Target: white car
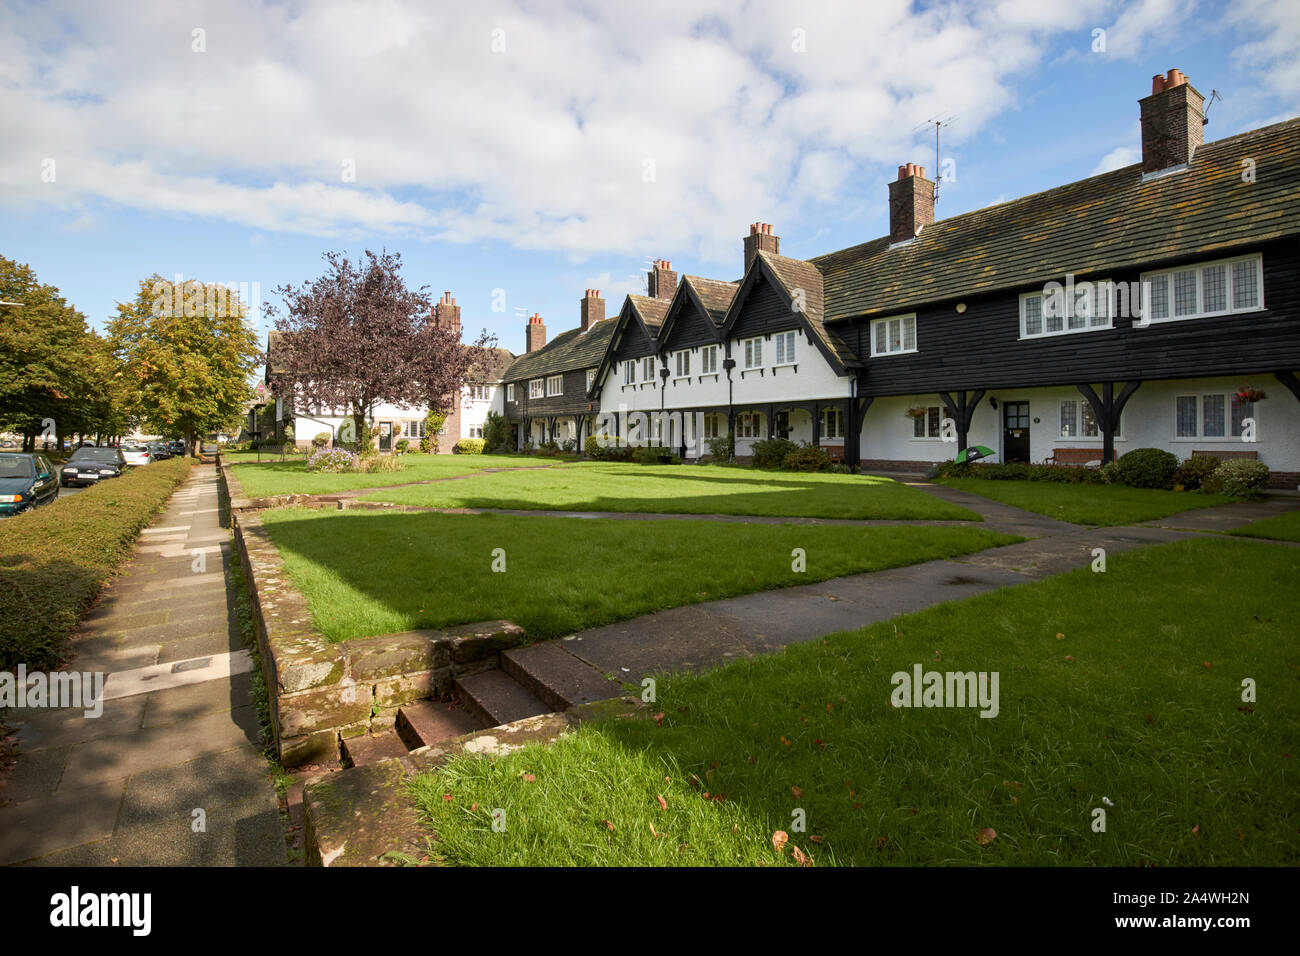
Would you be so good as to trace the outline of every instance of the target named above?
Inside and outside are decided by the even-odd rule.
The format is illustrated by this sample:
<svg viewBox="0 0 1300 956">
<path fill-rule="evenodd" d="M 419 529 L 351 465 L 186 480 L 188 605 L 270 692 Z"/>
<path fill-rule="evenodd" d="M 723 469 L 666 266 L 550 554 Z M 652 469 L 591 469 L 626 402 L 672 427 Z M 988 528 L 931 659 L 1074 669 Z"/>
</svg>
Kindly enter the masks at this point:
<svg viewBox="0 0 1300 956">
<path fill-rule="evenodd" d="M 119 448 L 125 460 L 128 465 L 148 465 L 153 459 L 151 453 L 147 446 L 140 444 L 124 444 Z"/>
</svg>

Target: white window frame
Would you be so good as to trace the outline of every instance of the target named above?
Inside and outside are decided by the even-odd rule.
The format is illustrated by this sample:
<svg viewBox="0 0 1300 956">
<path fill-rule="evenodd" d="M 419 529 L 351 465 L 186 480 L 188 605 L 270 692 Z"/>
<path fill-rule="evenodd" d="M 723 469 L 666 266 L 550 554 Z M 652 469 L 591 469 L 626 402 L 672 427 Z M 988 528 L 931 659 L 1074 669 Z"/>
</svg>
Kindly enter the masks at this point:
<svg viewBox="0 0 1300 956">
<path fill-rule="evenodd" d="M 508 384 L 507 387 L 507 396 L 506 394 L 507 401 L 513 402 L 515 399 L 515 388 L 514 384 Z"/>
<path fill-rule="evenodd" d="M 774 366 L 778 367 L 795 365 L 797 361 L 797 334 L 795 330 L 788 330 L 783 332 L 775 333 L 774 337 L 775 341 L 775 359 Z"/>
<path fill-rule="evenodd" d="M 1049 317 L 1046 305 L 1050 295 L 1044 289 L 1022 294 L 1019 298 L 1020 339 L 1036 339 L 1110 329 L 1114 327 L 1113 305 L 1116 300 L 1113 281 L 1108 279 L 1079 281 L 1073 285 L 1074 297 L 1066 305 L 1065 315 L 1060 316 L 1062 329 L 1048 331 L 1047 324 Z M 1080 317 L 1076 310 L 1079 296 L 1084 289 L 1090 289 L 1093 297 L 1094 312 L 1084 317 L 1082 326 L 1071 327 L 1070 321 Z M 1032 300 L 1039 300 L 1039 321 L 1042 327 L 1036 332 L 1030 332 L 1028 328 L 1027 305 Z M 1064 284 L 1060 284 L 1062 297 L 1068 287 Z"/>
<path fill-rule="evenodd" d="M 844 426 L 845 418 L 843 410 L 838 406 L 825 406 L 821 411 L 820 436 L 821 440 L 842 440 L 845 436 Z M 837 424 L 837 428 L 831 428 L 830 424 L 832 418 Z"/>
<path fill-rule="evenodd" d="M 684 349 L 676 352 L 675 357 L 676 379 L 689 378 L 690 374 L 690 362 L 691 354 L 689 349 Z"/>
<path fill-rule="evenodd" d="M 700 374 L 717 374 L 718 370 L 718 356 L 719 346 L 715 345 L 708 345 L 701 348 L 701 370 Z"/>
<path fill-rule="evenodd" d="M 1096 435 L 1089 435 L 1083 434 L 1085 408 L 1088 413 L 1093 414 L 1091 404 L 1084 398 L 1063 398 L 1058 401 L 1057 406 L 1058 419 L 1056 436 L 1063 440 L 1086 442 L 1104 442 L 1104 437 L 1100 422 L 1096 422 L 1098 431 Z M 1064 407 L 1067 402 L 1077 405 L 1076 421 L 1079 434 L 1069 435 L 1065 434 Z M 1121 414 L 1119 425 L 1113 438 L 1117 441 L 1126 440 L 1123 432 L 1124 416 Z"/>
<path fill-rule="evenodd" d="M 1186 264 L 1182 266 L 1142 273 L 1141 280 L 1144 293 L 1152 287 L 1147 283 L 1165 282 L 1167 316 L 1156 317 L 1149 314 L 1147 301 L 1143 301 L 1144 317 L 1152 324 L 1183 321 L 1263 311 L 1266 307 L 1261 253 Z M 1234 292 L 1233 265 L 1240 263 L 1253 262 L 1255 269 L 1256 305 L 1238 308 L 1233 306 Z M 1172 277 L 1177 274 L 1193 270 L 1196 275 L 1196 311 L 1185 315 L 1174 315 L 1176 307 Z M 1224 267 L 1224 295 L 1225 309 L 1210 311 L 1204 310 L 1204 271 L 1216 267 Z"/>
<path fill-rule="evenodd" d="M 716 413 L 702 415 L 702 437 L 705 439 L 717 438 L 721 436 L 720 423 L 722 416 Z"/>
<path fill-rule="evenodd" d="M 586 389 L 589 394 L 594 384 L 596 373 L 596 369 L 588 369 L 586 372 Z"/>
<path fill-rule="evenodd" d="M 917 353 L 918 349 L 915 312 L 876 319 L 870 323 L 869 329 L 871 357 L 885 357 L 896 355 Z M 899 349 L 889 349 L 890 339 L 889 323 L 899 323 Z M 885 327 L 885 338 L 886 350 L 880 351 L 877 347 L 878 336 L 877 327 Z M 912 331 L 912 348 L 905 347 L 907 337 L 906 333 L 909 323 Z"/>
<path fill-rule="evenodd" d="M 642 359 L 642 370 L 643 380 L 648 383 L 653 383 L 655 378 L 656 363 L 654 356 L 647 356 Z"/>
<path fill-rule="evenodd" d="M 529 398 L 533 399 L 545 397 L 545 380 L 540 378 L 529 381 Z"/>
<path fill-rule="evenodd" d="M 736 439 L 758 440 L 762 438 L 762 433 L 760 413 L 756 412 L 743 412 L 736 416 Z"/>
<path fill-rule="evenodd" d="M 763 341 L 762 337 L 754 337 L 738 341 L 738 343 L 744 358 L 744 370 L 753 370 L 763 367 L 762 349 Z"/>
<path fill-rule="evenodd" d="M 1252 408 L 1243 418 L 1255 418 L 1255 442 L 1249 443 L 1243 442 L 1240 434 L 1233 435 L 1233 400 L 1236 393 L 1232 390 L 1206 389 L 1195 392 L 1180 392 L 1173 397 L 1172 432 L 1171 440 L 1175 442 L 1210 442 L 1240 444 L 1256 444 L 1259 439 L 1259 412 L 1257 407 Z M 1205 396 L 1221 396 L 1224 400 L 1224 415 L 1225 435 L 1207 435 L 1203 434 L 1204 420 L 1204 400 Z M 1178 436 L 1178 402 L 1184 398 L 1194 398 L 1196 403 L 1196 436 Z M 1259 403 L 1246 403 L 1253 407 Z"/>
<path fill-rule="evenodd" d="M 913 434 L 909 437 L 909 441 L 942 441 L 943 427 L 943 422 L 951 417 L 947 414 L 947 405 L 926 405 L 926 416 L 922 419 L 912 419 Z M 937 425 L 934 435 L 930 434 L 931 410 L 937 410 Z M 918 421 L 924 421 L 923 435 L 916 435 L 916 426 Z"/>
<path fill-rule="evenodd" d="M 546 397 L 563 396 L 563 375 L 555 375 L 546 377 Z"/>
<path fill-rule="evenodd" d="M 636 360 L 625 360 L 623 363 L 623 385 L 636 385 Z"/>
</svg>

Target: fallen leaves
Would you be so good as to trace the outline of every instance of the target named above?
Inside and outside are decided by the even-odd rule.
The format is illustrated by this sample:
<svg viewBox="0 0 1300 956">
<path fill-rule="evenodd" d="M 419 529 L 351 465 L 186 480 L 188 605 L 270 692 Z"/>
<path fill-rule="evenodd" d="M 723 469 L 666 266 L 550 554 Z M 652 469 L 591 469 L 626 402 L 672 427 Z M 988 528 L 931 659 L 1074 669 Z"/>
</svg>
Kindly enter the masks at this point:
<svg viewBox="0 0 1300 956">
<path fill-rule="evenodd" d="M 666 799 L 662 795 L 658 795 L 656 799 L 660 807 L 661 811 L 666 811 L 668 806 Z"/>
<path fill-rule="evenodd" d="M 602 821 L 607 828 L 611 833 L 615 832 L 615 828 L 611 821 L 607 819 Z"/>
<path fill-rule="evenodd" d="M 522 773 L 522 779 L 526 782 L 533 782 L 536 780 L 536 776 L 531 773 Z"/>
<path fill-rule="evenodd" d="M 784 847 L 788 841 L 788 834 L 784 831 L 778 830 L 772 834 L 771 840 L 774 850 L 779 853 L 782 852 Z"/>
<path fill-rule="evenodd" d="M 801 799 L 803 795 L 802 789 L 797 786 L 792 786 L 791 791 L 795 799 Z"/>
<path fill-rule="evenodd" d="M 809 867 L 811 864 L 807 856 L 799 847 L 792 845 L 791 848 L 793 858 L 801 867 Z"/>
<path fill-rule="evenodd" d="M 666 715 L 664 711 L 661 711 L 656 714 L 652 718 L 656 724 L 656 725 L 661 726 Z"/>
<path fill-rule="evenodd" d="M 990 845 L 997 837 L 996 831 L 990 827 L 985 827 L 978 831 L 976 837 L 976 841 L 979 845 L 984 846 Z"/>
</svg>

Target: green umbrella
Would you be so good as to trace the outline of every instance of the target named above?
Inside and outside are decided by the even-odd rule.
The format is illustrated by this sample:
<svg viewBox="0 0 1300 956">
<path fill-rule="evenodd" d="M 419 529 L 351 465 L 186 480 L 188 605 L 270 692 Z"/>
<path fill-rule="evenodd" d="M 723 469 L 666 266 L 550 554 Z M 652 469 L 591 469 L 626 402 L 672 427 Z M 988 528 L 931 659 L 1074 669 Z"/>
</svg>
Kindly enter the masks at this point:
<svg viewBox="0 0 1300 956">
<path fill-rule="evenodd" d="M 974 462 L 995 454 L 994 450 L 986 446 L 977 445 L 975 446 L 969 446 L 965 449 L 959 452 L 955 460 L 959 463 L 963 463 Z"/>
</svg>

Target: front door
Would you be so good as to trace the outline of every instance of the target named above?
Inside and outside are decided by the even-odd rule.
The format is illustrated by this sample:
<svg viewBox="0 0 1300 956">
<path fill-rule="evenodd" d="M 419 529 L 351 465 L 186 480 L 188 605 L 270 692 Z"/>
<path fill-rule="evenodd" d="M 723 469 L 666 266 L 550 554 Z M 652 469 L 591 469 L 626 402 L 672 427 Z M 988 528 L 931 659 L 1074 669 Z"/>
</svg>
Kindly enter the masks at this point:
<svg viewBox="0 0 1300 956">
<path fill-rule="evenodd" d="M 1030 414 L 1028 402 L 1004 402 L 1003 460 L 1026 462 L 1030 461 Z"/>
<path fill-rule="evenodd" d="M 392 450 L 392 439 L 393 431 L 391 422 L 381 422 L 379 426 L 380 430 L 379 437 L 379 451 L 388 452 Z"/>
</svg>

